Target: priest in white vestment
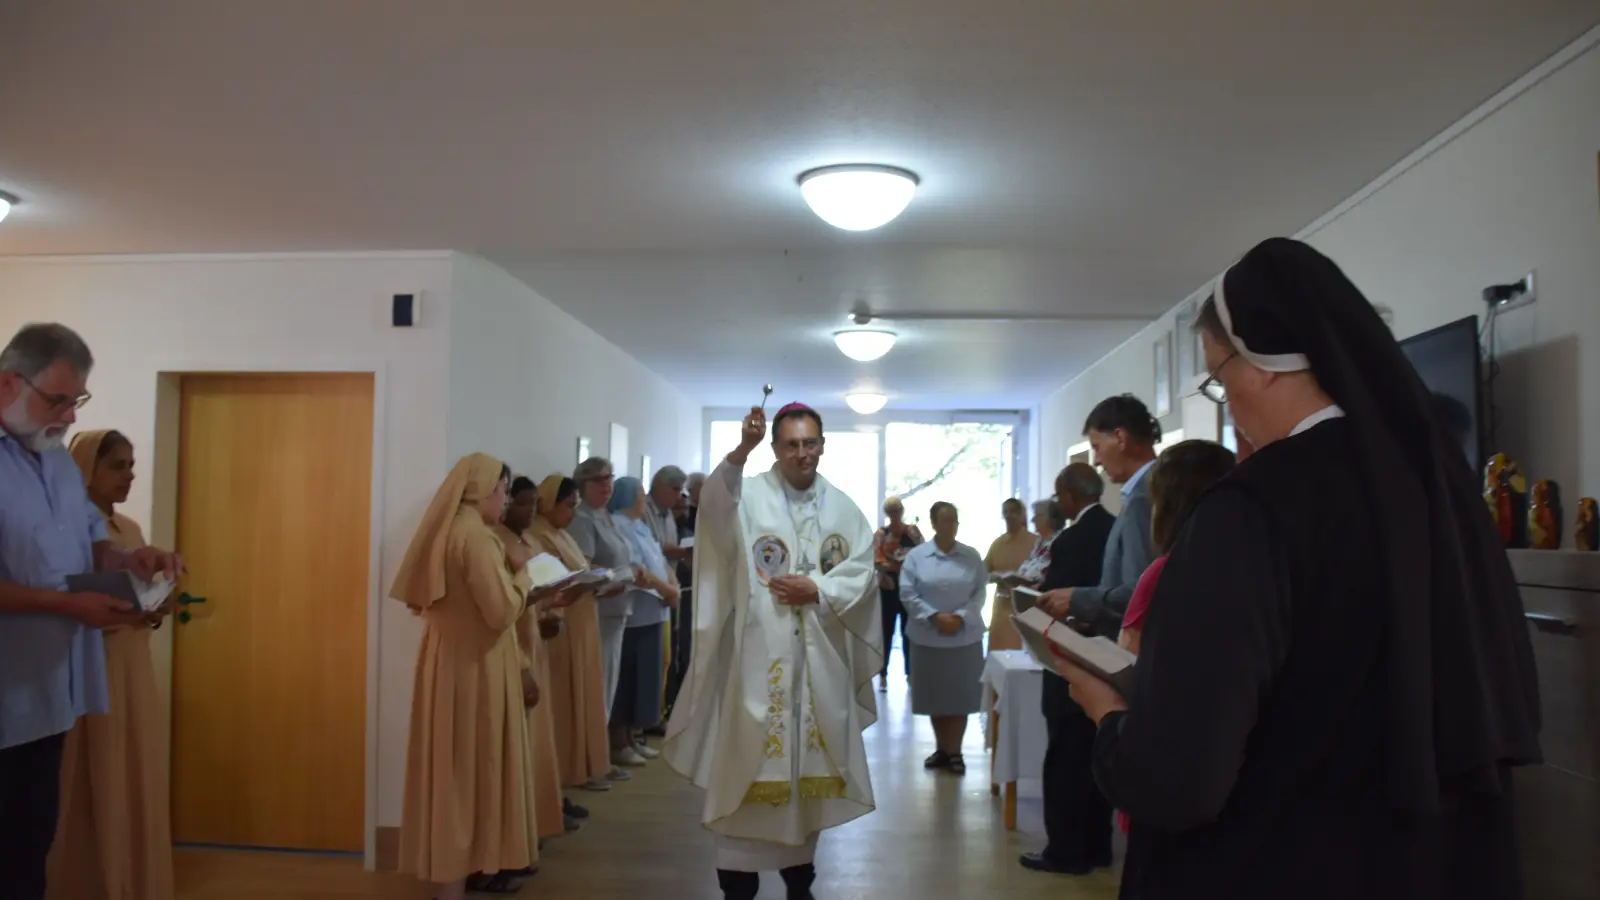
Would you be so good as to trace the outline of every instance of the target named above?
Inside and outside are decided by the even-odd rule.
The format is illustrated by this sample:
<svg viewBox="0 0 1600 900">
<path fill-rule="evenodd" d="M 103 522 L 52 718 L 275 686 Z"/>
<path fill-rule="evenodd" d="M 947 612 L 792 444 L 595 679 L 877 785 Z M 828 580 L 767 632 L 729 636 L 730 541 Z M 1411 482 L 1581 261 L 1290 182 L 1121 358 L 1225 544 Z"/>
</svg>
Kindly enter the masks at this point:
<svg viewBox="0 0 1600 900">
<path fill-rule="evenodd" d="M 673 712 L 663 753 L 669 764 L 706 791 L 702 822 L 716 837 L 719 882 L 727 900 L 749 900 L 757 895 L 760 871 L 780 871 L 792 900 L 809 900 L 817 834 L 875 809 L 862 732 L 877 719 L 872 679 L 883 663 L 872 527 L 850 498 L 816 473 L 824 447 L 821 417 L 808 407 L 793 403 L 778 411 L 773 424 L 774 468 L 745 478 L 744 463 L 766 433 L 765 415 L 757 408 L 745 419 L 741 443 L 714 471 L 701 490 L 694 567 L 695 629 L 691 667 Z"/>
</svg>

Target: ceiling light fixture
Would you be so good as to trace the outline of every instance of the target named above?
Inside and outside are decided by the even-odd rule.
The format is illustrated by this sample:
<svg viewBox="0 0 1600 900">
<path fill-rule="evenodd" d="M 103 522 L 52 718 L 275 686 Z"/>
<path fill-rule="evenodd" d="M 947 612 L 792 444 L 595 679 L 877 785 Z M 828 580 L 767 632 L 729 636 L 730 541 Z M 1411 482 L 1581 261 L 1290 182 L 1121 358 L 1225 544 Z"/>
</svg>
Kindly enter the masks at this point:
<svg viewBox="0 0 1600 900">
<path fill-rule="evenodd" d="M 12 207 L 20 202 L 16 196 L 0 190 L 0 222 L 3 222 L 7 217 Z"/>
<path fill-rule="evenodd" d="M 882 409 L 887 403 L 887 396 L 881 393 L 864 391 L 847 393 L 845 399 L 847 404 L 856 414 L 867 415 L 875 413 Z"/>
<path fill-rule="evenodd" d="M 879 359 L 888 353 L 896 341 L 896 333 L 884 330 L 861 328 L 854 328 L 835 332 L 833 338 L 840 352 L 852 359 L 861 362 L 869 362 Z"/>
<path fill-rule="evenodd" d="M 901 214 L 913 199 L 919 180 L 913 172 L 897 167 L 873 164 L 852 164 L 821 167 L 804 172 L 797 178 L 803 197 L 813 212 L 830 225 L 847 231 L 867 231 L 883 226 Z"/>
</svg>

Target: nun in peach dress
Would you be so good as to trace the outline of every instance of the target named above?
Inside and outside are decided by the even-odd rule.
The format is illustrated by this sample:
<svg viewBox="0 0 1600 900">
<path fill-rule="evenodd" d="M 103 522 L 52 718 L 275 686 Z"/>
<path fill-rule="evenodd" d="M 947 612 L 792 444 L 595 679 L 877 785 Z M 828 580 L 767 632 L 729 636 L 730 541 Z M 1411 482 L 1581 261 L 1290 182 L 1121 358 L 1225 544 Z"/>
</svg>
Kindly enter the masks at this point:
<svg viewBox="0 0 1600 900">
<path fill-rule="evenodd" d="M 562 631 L 547 644 L 551 676 L 547 695 L 553 717 L 564 786 L 583 786 L 591 790 L 610 790 L 606 775 L 611 770 L 601 656 L 598 614 L 595 596 L 589 592 L 565 610 Z M 557 556 L 569 570 L 578 571 L 588 567 L 587 560 L 566 530 L 574 515 L 578 496 L 575 481 L 559 474 L 547 477 L 538 487 L 538 512 L 528 535 L 537 550 Z"/>
<path fill-rule="evenodd" d="M 172 900 L 174 889 L 167 760 L 163 753 L 162 720 L 151 653 L 151 627 L 161 620 L 155 615 L 143 626 L 108 629 L 103 633 L 110 713 L 81 718 L 66 738 L 61 775 L 60 817 L 48 864 L 48 894 L 50 900 Z M 125 500 L 133 478 L 133 447 L 119 431 L 82 431 L 73 437 L 69 450 L 82 472 L 91 499 L 107 518 L 110 541 L 119 549 L 131 550 L 146 546 L 139 525 L 113 508 Z"/>
<path fill-rule="evenodd" d="M 474 453 L 457 462 L 427 508 L 401 564 L 390 594 L 424 619 L 414 681 L 399 854 L 400 870 L 435 885 L 438 900 L 462 900 L 468 877 L 475 877 L 474 888 L 504 893 L 516 890 L 515 873 L 529 868 L 537 859 L 537 827 L 517 623 L 525 607 L 524 595 L 514 586 L 506 550 L 493 531 L 504 509 L 509 473 L 499 459 Z"/>
<path fill-rule="evenodd" d="M 540 698 L 527 711 L 538 836 L 544 838 L 562 835 L 566 832 L 559 762 L 551 706 L 546 697 L 550 681 L 547 642 L 560 628 L 559 595 L 544 598 L 534 595 L 516 624 L 521 652 L 524 683 L 532 682 Z M 535 514 L 537 491 L 530 479 L 518 476 L 513 479 L 505 512 L 493 531 L 512 557 L 530 557 L 537 554 L 526 534 Z M 525 568 L 518 568 L 513 574 L 513 584 L 521 595 L 532 593 L 533 583 Z"/>
</svg>

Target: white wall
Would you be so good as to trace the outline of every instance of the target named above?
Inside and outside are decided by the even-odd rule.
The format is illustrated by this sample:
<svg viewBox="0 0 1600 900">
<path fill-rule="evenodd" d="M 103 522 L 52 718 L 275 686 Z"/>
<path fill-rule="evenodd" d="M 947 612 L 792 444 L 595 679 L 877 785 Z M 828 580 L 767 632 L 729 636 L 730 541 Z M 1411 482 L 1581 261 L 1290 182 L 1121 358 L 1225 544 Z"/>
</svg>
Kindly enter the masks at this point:
<svg viewBox="0 0 1600 900">
<path fill-rule="evenodd" d="M 451 458 L 480 450 L 503 458 L 518 472 L 538 480 L 553 472 L 572 473 L 578 436 L 589 437 L 593 455 L 609 456 L 610 423 L 616 422 L 629 428 L 628 473 L 638 475 L 640 454 L 648 454 L 657 468 L 671 463 L 693 472 L 700 458 L 702 409 L 682 392 L 498 266 L 479 257 L 456 256 L 451 321 L 451 376 L 448 450 Z"/>
<path fill-rule="evenodd" d="M 1537 269 L 1539 301 L 1503 315 L 1498 323 L 1502 373 L 1494 391 L 1501 418 L 1498 447 L 1520 460 L 1533 478 L 1552 478 L 1561 484 L 1570 519 L 1578 497 L 1600 495 L 1600 239 L 1600 187 L 1597 183 L 1597 153 L 1600 149 L 1600 55 L 1593 32 L 1583 40 L 1587 50 L 1351 206 L 1300 236 L 1338 262 L 1371 300 L 1395 311 L 1394 332 L 1402 338 L 1468 315 L 1486 312 L 1479 295 L 1485 285 L 1512 281 Z M 1051 472 L 1075 438 L 1093 404 L 1109 394 L 1131 391 L 1148 400 L 1152 382 L 1151 344 L 1160 330 L 1172 327 L 1170 313 L 1045 400 L 1040 409 L 1041 470 Z"/>
<path fill-rule="evenodd" d="M 369 716 L 371 826 L 394 826 L 400 821 L 413 673 L 420 623 L 386 594 L 418 518 L 452 461 L 470 450 L 490 451 L 535 477 L 573 469 L 575 437 L 587 434 L 596 453 L 606 453 L 611 420 L 629 426 L 633 468 L 640 453 L 691 467 L 700 458 L 701 411 L 686 396 L 497 267 L 476 258 L 442 252 L 397 254 L 0 259 L 0 336 L 32 321 L 62 321 L 82 333 L 98 359 L 89 385 L 95 399 L 80 413 L 81 428 L 114 427 L 128 435 L 143 456 L 142 473 L 122 511 L 149 526 L 152 540 L 171 544 L 173 500 L 153 493 L 154 481 L 173 492 L 173 478 L 155 479 L 157 436 L 169 448 L 177 435 L 172 421 L 157 422 L 158 392 L 170 403 L 175 394 L 162 371 L 375 370 L 380 391 L 374 465 L 383 479 L 373 503 L 378 519 L 369 674 L 377 692 Z M 421 325 L 408 330 L 389 325 L 391 293 L 422 292 Z M 163 684 L 170 683 L 170 629 L 156 633 Z"/>
<path fill-rule="evenodd" d="M 114 427 L 129 436 L 144 461 L 124 512 L 150 527 L 151 540 L 171 546 L 173 497 L 155 497 L 158 372 L 211 371 L 375 370 L 379 388 L 374 463 L 383 480 L 374 500 L 379 577 L 370 587 L 378 621 L 368 626 L 378 645 L 368 650 L 370 674 L 379 688 L 375 734 L 368 735 L 382 751 L 368 783 L 398 784 L 402 773 L 416 632 L 401 604 L 383 599 L 417 521 L 446 465 L 445 420 L 449 389 L 449 325 L 451 262 L 449 253 L 351 255 L 76 258 L 0 260 L 0 333 L 8 336 L 27 321 L 60 321 L 81 332 L 97 358 L 89 386 L 95 398 L 78 414 L 81 428 Z M 394 329 L 389 322 L 391 293 L 422 292 L 425 304 L 420 328 Z M 170 682 L 170 628 L 156 633 L 158 664 L 164 685 Z M 164 438 L 175 438 L 176 429 L 166 422 Z M 176 492 L 171 479 L 163 479 L 162 491 Z"/>
</svg>

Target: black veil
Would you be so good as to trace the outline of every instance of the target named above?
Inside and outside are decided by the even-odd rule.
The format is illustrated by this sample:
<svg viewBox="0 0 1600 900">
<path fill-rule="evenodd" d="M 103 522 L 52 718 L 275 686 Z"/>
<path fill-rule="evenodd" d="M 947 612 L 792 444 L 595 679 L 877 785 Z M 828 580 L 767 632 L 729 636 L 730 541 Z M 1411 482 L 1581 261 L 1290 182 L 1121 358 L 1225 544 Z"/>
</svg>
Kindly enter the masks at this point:
<svg viewBox="0 0 1600 900">
<path fill-rule="evenodd" d="M 1325 392 L 1344 410 L 1356 437 L 1357 463 L 1380 516 L 1373 523 L 1387 596 L 1382 598 L 1386 695 L 1384 748 L 1386 792 L 1397 807 L 1423 813 L 1438 810 L 1442 782 L 1490 791 L 1500 790 L 1499 766 L 1540 762 L 1538 686 L 1521 601 L 1508 561 L 1459 443 L 1438 419 L 1433 398 L 1370 303 L 1333 262 L 1303 242 L 1274 237 L 1258 245 L 1220 278 L 1212 299 L 1239 355 L 1272 372 L 1310 369 Z"/>
</svg>

